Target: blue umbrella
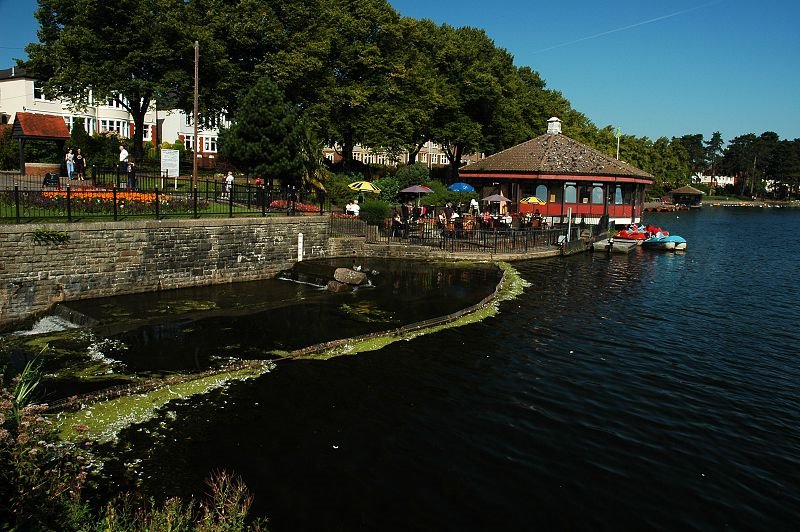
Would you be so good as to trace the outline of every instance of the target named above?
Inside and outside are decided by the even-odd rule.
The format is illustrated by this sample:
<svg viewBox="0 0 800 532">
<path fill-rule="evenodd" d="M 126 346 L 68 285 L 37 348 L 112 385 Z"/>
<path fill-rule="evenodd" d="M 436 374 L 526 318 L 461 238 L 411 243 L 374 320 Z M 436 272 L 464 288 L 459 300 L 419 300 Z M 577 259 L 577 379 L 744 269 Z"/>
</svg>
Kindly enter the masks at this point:
<svg viewBox="0 0 800 532">
<path fill-rule="evenodd" d="M 462 192 L 466 193 L 475 191 L 474 187 L 466 183 L 462 182 L 458 182 L 449 186 L 448 189 L 449 191 L 458 192 Z"/>
</svg>

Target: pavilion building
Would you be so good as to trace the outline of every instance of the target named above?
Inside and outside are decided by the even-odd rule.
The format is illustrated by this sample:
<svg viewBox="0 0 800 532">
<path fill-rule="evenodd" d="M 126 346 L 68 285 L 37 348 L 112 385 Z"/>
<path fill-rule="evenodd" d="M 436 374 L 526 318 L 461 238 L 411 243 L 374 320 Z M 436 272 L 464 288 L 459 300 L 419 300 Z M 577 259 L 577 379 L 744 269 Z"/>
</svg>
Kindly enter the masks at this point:
<svg viewBox="0 0 800 532">
<path fill-rule="evenodd" d="M 629 164 L 602 153 L 562 134 L 560 120 L 554 117 L 548 120 L 547 133 L 463 167 L 459 171 L 460 180 L 470 183 L 482 197 L 500 193 L 511 200 L 510 212 L 533 212 L 537 210 L 548 224 L 567 222 L 570 216 L 575 223 L 598 224 L 606 215 L 611 223 L 619 225 L 641 222 L 645 189 L 653 183 L 654 176 Z M 545 204 L 526 204 L 519 200 L 534 195 Z"/>
</svg>

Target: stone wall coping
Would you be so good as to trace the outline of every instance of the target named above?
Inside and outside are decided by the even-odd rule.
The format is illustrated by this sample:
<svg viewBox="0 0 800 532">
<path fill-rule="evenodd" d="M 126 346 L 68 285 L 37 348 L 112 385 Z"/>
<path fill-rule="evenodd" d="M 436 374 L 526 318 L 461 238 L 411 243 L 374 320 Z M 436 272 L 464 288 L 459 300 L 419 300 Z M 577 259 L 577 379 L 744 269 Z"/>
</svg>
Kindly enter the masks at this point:
<svg viewBox="0 0 800 532">
<path fill-rule="evenodd" d="M 0 233 L 15 234 L 22 232 L 34 232 L 41 229 L 62 231 L 66 232 L 75 231 L 100 231 L 129 229 L 134 230 L 144 229 L 151 230 L 170 228 L 225 227 L 257 226 L 278 224 L 285 225 L 300 225 L 310 223 L 328 223 L 328 215 L 305 215 L 301 216 L 281 216 L 238 218 L 210 218 L 190 219 L 180 218 L 156 220 L 132 220 L 96 222 L 55 222 L 31 224 L 0 224 Z"/>
</svg>

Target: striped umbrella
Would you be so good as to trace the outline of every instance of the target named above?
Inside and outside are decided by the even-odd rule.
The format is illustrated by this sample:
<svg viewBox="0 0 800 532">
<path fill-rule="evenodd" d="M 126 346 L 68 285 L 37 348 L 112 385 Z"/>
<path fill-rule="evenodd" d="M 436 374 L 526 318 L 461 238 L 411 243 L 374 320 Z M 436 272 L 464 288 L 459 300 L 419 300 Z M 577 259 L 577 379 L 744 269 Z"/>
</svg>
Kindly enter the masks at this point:
<svg viewBox="0 0 800 532">
<path fill-rule="evenodd" d="M 355 191 L 364 192 L 380 193 L 382 191 L 369 181 L 358 181 L 348 184 L 349 188 Z"/>
<path fill-rule="evenodd" d="M 520 200 L 521 203 L 539 205 L 544 205 L 547 203 L 536 196 L 529 196 Z"/>
</svg>

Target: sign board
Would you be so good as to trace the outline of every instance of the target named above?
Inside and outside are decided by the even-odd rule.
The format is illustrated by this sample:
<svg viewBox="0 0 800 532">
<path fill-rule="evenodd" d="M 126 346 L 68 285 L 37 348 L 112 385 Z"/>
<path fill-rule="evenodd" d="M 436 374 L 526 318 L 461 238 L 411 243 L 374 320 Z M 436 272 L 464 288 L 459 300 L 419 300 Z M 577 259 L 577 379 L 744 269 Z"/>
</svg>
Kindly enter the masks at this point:
<svg viewBox="0 0 800 532">
<path fill-rule="evenodd" d="M 175 178 L 179 176 L 179 171 L 180 151 L 172 149 L 161 149 L 161 175 L 168 178 L 170 177 Z"/>
</svg>

